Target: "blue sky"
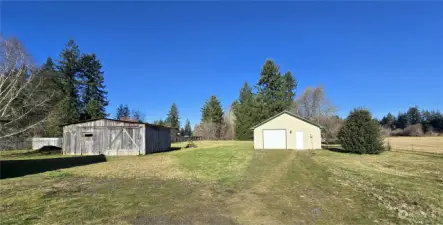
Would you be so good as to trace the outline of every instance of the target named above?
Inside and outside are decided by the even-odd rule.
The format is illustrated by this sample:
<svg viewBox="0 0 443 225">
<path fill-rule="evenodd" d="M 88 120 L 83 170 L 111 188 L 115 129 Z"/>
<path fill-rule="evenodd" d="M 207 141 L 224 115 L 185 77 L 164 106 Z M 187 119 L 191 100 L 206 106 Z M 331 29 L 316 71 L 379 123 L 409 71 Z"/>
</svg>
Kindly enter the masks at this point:
<svg viewBox="0 0 443 225">
<path fill-rule="evenodd" d="M 82 52 L 95 52 L 102 62 L 110 105 L 106 110 L 112 114 L 121 102 L 145 113 L 147 121 L 164 118 L 172 102 L 176 102 L 182 119 L 189 118 L 194 125 L 200 121 L 200 109 L 204 101 L 214 93 L 226 108 L 236 99 L 244 81 L 254 84 L 258 81 L 262 64 L 269 58 L 274 59 L 281 67 L 282 71 L 291 70 L 299 83 L 297 94 L 301 93 L 305 87 L 323 85 L 330 100 L 338 107 L 340 116 L 346 116 L 352 108 L 362 106 L 369 108 L 377 118 L 389 112 L 405 111 L 408 107 L 416 105 L 422 108 L 443 110 L 443 12 L 443 2 L 282 2 L 278 3 L 264 2 L 133 2 L 5 2 L 1 3 L 0 30 L 5 37 L 14 36 L 21 40 L 36 62 L 40 64 L 49 56 L 56 58 L 70 37 L 76 41 Z"/>
</svg>

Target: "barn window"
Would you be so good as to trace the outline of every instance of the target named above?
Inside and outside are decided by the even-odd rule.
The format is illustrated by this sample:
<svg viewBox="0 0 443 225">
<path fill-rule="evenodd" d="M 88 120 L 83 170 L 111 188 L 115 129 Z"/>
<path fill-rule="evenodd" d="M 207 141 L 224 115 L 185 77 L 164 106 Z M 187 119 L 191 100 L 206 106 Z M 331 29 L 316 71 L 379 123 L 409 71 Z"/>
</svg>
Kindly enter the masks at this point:
<svg viewBox="0 0 443 225">
<path fill-rule="evenodd" d="M 84 133 L 84 137 L 91 137 L 94 135 L 91 133 Z"/>
</svg>

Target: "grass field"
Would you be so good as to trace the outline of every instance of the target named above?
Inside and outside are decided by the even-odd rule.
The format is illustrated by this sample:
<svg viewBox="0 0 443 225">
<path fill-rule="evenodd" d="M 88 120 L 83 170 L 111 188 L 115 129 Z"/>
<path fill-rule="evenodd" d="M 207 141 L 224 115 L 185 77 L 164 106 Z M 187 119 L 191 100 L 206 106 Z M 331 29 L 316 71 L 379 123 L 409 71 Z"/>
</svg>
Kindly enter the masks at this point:
<svg viewBox="0 0 443 225">
<path fill-rule="evenodd" d="M 390 143 L 393 150 L 419 151 L 426 152 L 438 153 L 442 153 L 443 155 L 443 136 L 438 136 L 434 137 L 390 137 L 385 140 Z"/>
<path fill-rule="evenodd" d="M 21 177 L 0 180 L 0 215 L 2 224 L 211 224 L 422 224 L 443 224 L 443 157 L 436 155 L 406 154 L 398 152 L 386 152 L 380 155 L 362 155 L 341 153 L 324 150 L 304 151 L 279 150 L 271 151 L 254 151 L 250 142 L 223 141 L 197 142 L 198 148 L 142 156 L 108 157 L 107 162 L 53 171 Z M 16 152 L 13 156 L 2 154 L 2 160 L 30 157 Z M 33 159 L 38 159 L 39 155 L 32 155 Z"/>
</svg>

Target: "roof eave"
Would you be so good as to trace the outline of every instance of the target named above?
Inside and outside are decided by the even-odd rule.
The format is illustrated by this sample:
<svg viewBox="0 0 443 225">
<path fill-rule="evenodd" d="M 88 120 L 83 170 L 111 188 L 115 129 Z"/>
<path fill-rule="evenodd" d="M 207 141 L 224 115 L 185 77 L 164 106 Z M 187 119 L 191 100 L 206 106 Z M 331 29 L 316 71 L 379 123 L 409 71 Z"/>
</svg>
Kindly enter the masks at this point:
<svg viewBox="0 0 443 225">
<path fill-rule="evenodd" d="M 253 130 L 258 127 L 276 118 L 285 113 L 290 115 L 291 116 L 301 120 L 315 126 L 319 127 L 320 129 L 324 129 L 324 127 L 319 124 L 313 122 L 301 117 L 290 112 L 286 110 L 285 110 L 271 117 L 260 123 L 256 125 L 249 129 Z"/>
</svg>

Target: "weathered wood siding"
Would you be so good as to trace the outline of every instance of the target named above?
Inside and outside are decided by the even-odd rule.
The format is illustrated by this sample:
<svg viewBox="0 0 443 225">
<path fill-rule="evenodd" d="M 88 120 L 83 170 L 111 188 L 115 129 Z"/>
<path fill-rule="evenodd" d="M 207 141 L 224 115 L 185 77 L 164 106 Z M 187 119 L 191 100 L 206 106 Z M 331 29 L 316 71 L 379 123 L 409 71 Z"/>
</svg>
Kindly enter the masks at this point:
<svg viewBox="0 0 443 225">
<path fill-rule="evenodd" d="M 170 129 L 166 128 L 157 127 L 146 125 L 146 154 L 158 152 L 161 152 L 170 150 L 171 144 L 171 140 Z"/>
<path fill-rule="evenodd" d="M 134 155 L 145 154 L 145 124 L 102 119 L 100 120 L 92 121 L 81 123 L 64 126 L 63 131 L 63 153 L 71 155 L 96 155 L 100 154 L 109 155 Z"/>
</svg>

